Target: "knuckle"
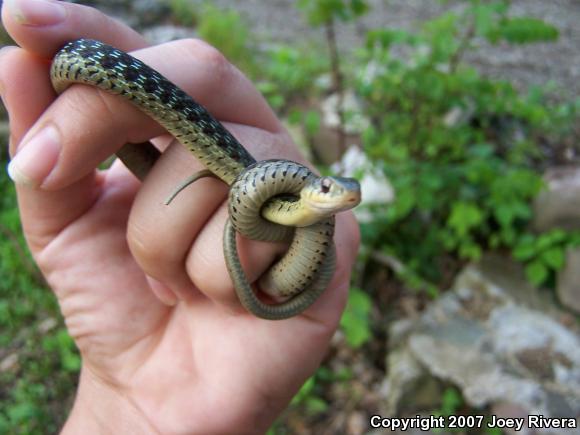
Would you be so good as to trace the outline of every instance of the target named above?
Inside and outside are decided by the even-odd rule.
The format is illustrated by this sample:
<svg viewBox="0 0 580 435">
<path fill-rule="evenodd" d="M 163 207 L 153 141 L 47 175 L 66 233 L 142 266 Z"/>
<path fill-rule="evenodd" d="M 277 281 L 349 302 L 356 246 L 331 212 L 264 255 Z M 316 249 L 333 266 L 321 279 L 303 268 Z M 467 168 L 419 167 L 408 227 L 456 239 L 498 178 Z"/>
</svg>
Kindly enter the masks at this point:
<svg viewBox="0 0 580 435">
<path fill-rule="evenodd" d="M 186 266 L 188 275 L 195 286 L 208 295 L 212 295 L 220 299 L 225 295 L 230 293 L 232 285 L 227 272 L 225 272 L 225 266 L 222 265 L 222 260 L 216 257 L 216 252 L 219 252 L 219 255 L 223 255 L 220 250 L 211 250 L 197 249 L 192 251 L 192 255 L 189 256 Z"/>
<path fill-rule="evenodd" d="M 164 238 L 152 236 L 154 233 L 151 228 L 146 225 L 142 225 L 132 220 L 129 224 L 127 230 L 127 242 L 131 253 L 139 265 L 148 275 L 155 276 L 163 276 L 165 268 L 171 268 L 171 265 L 180 264 L 183 260 L 182 255 L 170 247 Z"/>
<path fill-rule="evenodd" d="M 232 65 L 222 53 L 214 47 L 199 39 L 192 38 L 183 40 L 183 48 L 186 52 L 187 56 L 196 60 L 196 62 L 202 66 L 206 80 L 205 86 L 209 86 L 213 90 L 219 89 L 223 84 L 232 79 L 234 70 Z"/>
<path fill-rule="evenodd" d="M 189 56 L 199 59 L 211 68 L 223 69 L 229 66 L 229 62 L 223 54 L 216 48 L 201 39 L 193 38 L 190 38 L 182 40 L 184 50 L 186 50 Z"/>
</svg>

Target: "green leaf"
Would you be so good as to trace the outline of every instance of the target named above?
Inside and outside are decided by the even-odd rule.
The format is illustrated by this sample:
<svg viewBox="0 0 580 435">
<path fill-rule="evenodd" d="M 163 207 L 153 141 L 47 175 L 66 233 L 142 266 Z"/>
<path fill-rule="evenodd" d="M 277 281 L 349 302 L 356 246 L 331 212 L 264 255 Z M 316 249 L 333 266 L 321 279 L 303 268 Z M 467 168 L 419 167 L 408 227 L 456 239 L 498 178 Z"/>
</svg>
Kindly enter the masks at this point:
<svg viewBox="0 0 580 435">
<path fill-rule="evenodd" d="M 537 255 L 537 251 L 535 243 L 535 237 L 529 234 L 521 237 L 517 245 L 513 248 L 512 255 L 518 260 L 523 261 L 527 261 L 531 259 Z"/>
<path fill-rule="evenodd" d="M 314 26 L 318 26 L 330 23 L 335 19 L 343 21 L 350 21 L 365 14 L 370 9 L 366 0 L 299 0 L 297 5 L 304 13 L 310 25 Z"/>
<path fill-rule="evenodd" d="M 502 26 L 499 30 L 499 36 L 510 43 L 523 44 L 537 42 L 546 42 L 558 40 L 559 32 L 557 28 L 539 19 L 528 17 L 515 17 L 511 18 L 507 18 L 502 22 Z"/>
<path fill-rule="evenodd" d="M 570 233 L 561 229 L 554 229 L 542 234 L 541 237 L 546 239 L 549 240 L 552 245 L 555 244 L 563 243 L 569 240 L 570 237 Z"/>
<path fill-rule="evenodd" d="M 314 393 L 314 390 L 316 382 L 316 375 L 309 377 L 301 387 L 300 389 L 293 398 L 291 402 L 294 405 L 303 401 L 310 395 Z"/>
<path fill-rule="evenodd" d="M 461 258 L 463 258 L 477 261 L 481 258 L 482 252 L 481 247 L 473 242 L 474 241 L 468 240 L 470 241 L 464 241 L 460 244 L 459 249 L 459 254 Z"/>
<path fill-rule="evenodd" d="M 357 17 L 361 16 L 368 12 L 369 8 L 369 6 L 365 0 L 350 0 L 350 8 L 353 13 L 354 16 Z"/>
<path fill-rule="evenodd" d="M 549 274 L 548 268 L 540 261 L 534 261 L 525 266 L 525 271 L 526 275 L 530 282 L 537 286 L 539 286 L 544 283 L 547 279 Z"/>
<path fill-rule="evenodd" d="M 391 210 L 395 215 L 397 219 L 401 219 L 408 215 L 416 205 L 416 197 L 412 191 L 406 190 L 396 191 L 395 201 L 392 205 Z"/>
<path fill-rule="evenodd" d="M 529 204 L 519 201 L 508 202 L 502 203 L 496 206 L 494 210 L 494 214 L 500 224 L 505 227 L 510 226 L 517 218 L 526 219 L 531 216 L 531 208 Z"/>
<path fill-rule="evenodd" d="M 327 410 L 329 406 L 327 402 L 322 399 L 318 397 L 314 396 L 315 397 L 308 397 L 305 402 L 306 409 L 308 414 L 313 415 L 321 414 Z"/>
<path fill-rule="evenodd" d="M 374 29 L 367 32 L 366 41 L 367 48 L 372 48 L 378 46 L 386 50 L 390 48 L 394 44 L 401 43 L 405 43 L 411 41 L 411 37 L 409 33 L 405 31 L 396 29 Z"/>
<path fill-rule="evenodd" d="M 367 342 L 371 338 L 370 319 L 370 312 L 372 304 L 371 300 L 367 293 L 354 287 L 350 292 L 347 307 L 341 319 L 340 324 L 344 332 L 348 344 L 354 348 L 358 348 Z"/>
<path fill-rule="evenodd" d="M 486 4 L 479 4 L 474 8 L 475 22 L 475 29 L 477 35 L 484 35 L 490 32 L 494 23 L 494 19 L 495 11 Z"/>
<path fill-rule="evenodd" d="M 7 409 L 9 418 L 15 423 L 19 423 L 35 417 L 40 413 L 40 409 L 34 404 L 30 403 L 21 403 L 12 406 Z"/>
<path fill-rule="evenodd" d="M 563 266 L 565 262 L 565 254 L 564 250 L 560 247 L 555 247 L 543 252 L 541 256 L 542 261 L 551 268 L 555 270 L 560 270 Z"/>
<path fill-rule="evenodd" d="M 74 373 L 80 372 L 81 365 L 81 361 L 80 356 L 76 353 L 69 351 L 67 351 L 62 353 L 62 360 L 63 368 L 68 371 Z"/>
<path fill-rule="evenodd" d="M 460 236 L 465 236 L 473 228 L 479 226 L 482 222 L 484 216 L 482 210 L 476 204 L 472 203 L 458 201 L 453 204 L 451 212 L 447 222 L 447 225 L 451 228 Z"/>
<path fill-rule="evenodd" d="M 457 413 L 457 411 L 464 402 L 461 394 L 454 388 L 448 388 L 443 392 L 441 408 L 442 415 L 449 415 Z"/>
<path fill-rule="evenodd" d="M 317 111 L 311 110 L 304 114 L 304 127 L 306 132 L 309 136 L 313 136 L 320 130 L 321 120 L 320 115 Z"/>
</svg>

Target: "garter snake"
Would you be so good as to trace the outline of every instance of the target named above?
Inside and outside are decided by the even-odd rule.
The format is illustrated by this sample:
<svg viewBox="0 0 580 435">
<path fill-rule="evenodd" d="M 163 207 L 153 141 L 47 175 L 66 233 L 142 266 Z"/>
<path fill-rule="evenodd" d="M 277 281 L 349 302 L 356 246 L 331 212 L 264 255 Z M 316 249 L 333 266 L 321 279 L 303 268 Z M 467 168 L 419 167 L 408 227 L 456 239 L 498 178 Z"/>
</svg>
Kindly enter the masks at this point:
<svg viewBox="0 0 580 435">
<path fill-rule="evenodd" d="M 334 271 L 335 248 L 332 241 L 335 213 L 356 206 L 360 201 L 360 188 L 356 180 L 337 177 L 318 177 L 303 165 L 287 160 L 256 161 L 244 147 L 214 118 L 188 95 L 157 72 L 129 54 L 98 41 L 87 39 L 80 39 L 67 44 L 56 53 L 51 66 L 51 80 L 56 91 L 60 93 L 73 83 L 88 84 L 125 98 L 160 124 L 206 166 L 207 170 L 199 176 L 214 175 L 230 185 L 229 202 L 230 217 L 226 223 L 224 237 L 224 251 L 227 267 L 242 305 L 256 316 L 268 319 L 284 319 L 298 314 L 312 304 L 326 287 Z M 236 244 L 236 231 L 251 239 L 272 241 L 292 240 L 287 254 L 273 265 L 261 280 L 262 289 L 275 297 L 290 297 L 283 302 L 269 304 L 260 300 L 248 282 L 239 262 Z M 147 155 L 155 157 L 157 150 L 128 144 L 117 153 L 133 173 L 142 178 L 148 170 L 134 160 L 148 160 Z"/>
</svg>

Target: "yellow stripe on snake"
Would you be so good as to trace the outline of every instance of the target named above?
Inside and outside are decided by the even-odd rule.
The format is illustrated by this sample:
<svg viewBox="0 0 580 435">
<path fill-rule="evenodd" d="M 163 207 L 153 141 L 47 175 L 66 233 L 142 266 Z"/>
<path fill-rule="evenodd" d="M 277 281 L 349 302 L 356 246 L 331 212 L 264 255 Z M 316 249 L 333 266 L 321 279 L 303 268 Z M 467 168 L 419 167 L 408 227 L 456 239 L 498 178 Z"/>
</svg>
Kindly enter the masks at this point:
<svg viewBox="0 0 580 435">
<path fill-rule="evenodd" d="M 289 318 L 302 312 L 314 302 L 328 285 L 335 269 L 335 249 L 333 243 L 334 213 L 352 208 L 360 202 L 360 186 L 355 179 L 335 177 L 318 177 L 303 165 L 287 160 L 269 160 L 257 162 L 231 134 L 200 105 L 184 92 L 157 72 L 129 54 L 95 40 L 81 39 L 66 44 L 56 55 L 51 66 L 51 80 L 56 91 L 60 93 L 73 83 L 81 83 L 94 86 L 127 99 L 160 124 L 206 166 L 207 170 L 194 176 L 188 183 L 203 176 L 211 175 L 219 178 L 229 185 L 229 218 L 225 226 L 224 251 L 227 266 L 237 294 L 243 306 L 257 317 L 274 320 Z M 288 252 L 271 267 L 261 281 L 262 290 L 277 298 L 290 298 L 280 303 L 269 304 L 260 300 L 245 276 L 238 257 L 236 242 L 236 231 L 250 239 L 271 241 L 292 240 Z M 150 162 L 143 165 L 139 161 L 148 161 L 147 156 L 155 156 L 157 152 L 145 146 L 136 147 L 128 144 L 117 153 L 133 172 L 142 179 Z"/>
</svg>

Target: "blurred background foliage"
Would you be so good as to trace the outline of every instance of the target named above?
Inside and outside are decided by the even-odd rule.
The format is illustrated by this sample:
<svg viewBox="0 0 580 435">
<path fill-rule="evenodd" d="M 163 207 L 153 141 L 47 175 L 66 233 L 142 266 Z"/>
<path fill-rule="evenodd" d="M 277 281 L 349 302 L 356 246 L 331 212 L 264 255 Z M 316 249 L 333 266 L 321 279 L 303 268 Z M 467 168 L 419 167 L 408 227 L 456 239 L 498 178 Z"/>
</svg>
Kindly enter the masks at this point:
<svg viewBox="0 0 580 435">
<path fill-rule="evenodd" d="M 539 19 L 510 14 L 510 1 L 463 0 L 464 7 L 442 14 L 413 31 L 390 28 L 368 29 L 364 43 L 345 54 L 333 33 L 338 25 L 356 22 L 371 10 L 366 0 L 299 0 L 295 5 L 310 26 L 324 31 L 320 41 L 311 45 L 261 43 L 236 11 L 218 9 L 209 2 L 199 9 L 187 0 L 167 0 L 164 4 L 171 22 L 196 29 L 199 36 L 218 48 L 256 83 L 276 111 L 292 125 L 304 129 L 307 145 L 321 127 L 321 117 L 312 104 L 335 92 L 340 103 L 348 90 L 360 103 L 357 114 L 339 106 L 340 130 L 356 115 L 368 120 L 360 135 L 360 148 L 393 185 L 395 196 L 391 204 L 367 205 L 371 217 L 361 224 L 363 245 L 348 306 L 340 324 L 349 349 L 373 349 L 384 359 L 383 348 L 372 341 L 384 340 L 384 329 L 371 314 L 381 275 L 371 257 L 383 256 L 397 261 L 393 278 L 404 291 L 426 296 L 427 301 L 446 289 L 463 264 L 478 259 L 489 249 L 511 254 L 525 266 L 528 278 L 536 285 L 553 286 L 554 274 L 563 267 L 565 249 L 580 245 L 580 234 L 556 230 L 538 235 L 530 230 L 533 200 L 543 186 L 542 170 L 561 160 L 561 145 L 577 135 L 579 101 L 559 97 L 550 87 L 534 87 L 524 91 L 503 80 L 487 78 L 464 60 L 483 40 L 509 48 L 515 44 L 549 43 L 559 37 L 558 29 Z M 4 174 L 0 176 L 0 325 L 0 433 L 52 433 L 58 430 L 72 403 L 80 359 L 65 330 L 55 302 L 27 252 L 21 232 L 13 186 Z M 328 411 L 328 384 L 346 382 L 353 375 L 347 367 L 335 371 L 324 365 L 304 386 L 291 406 L 302 411 L 306 421 Z M 440 413 L 453 413 L 462 405 L 459 393 L 451 387 L 442 399 Z M 7 137 L 3 137 L 1 161 L 7 164 Z M 288 433 L 282 419 L 270 433 Z M 3 30 L 2 45 L 11 43 Z"/>
</svg>

